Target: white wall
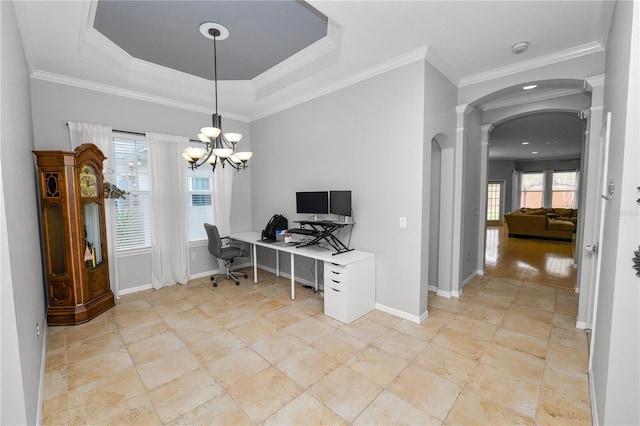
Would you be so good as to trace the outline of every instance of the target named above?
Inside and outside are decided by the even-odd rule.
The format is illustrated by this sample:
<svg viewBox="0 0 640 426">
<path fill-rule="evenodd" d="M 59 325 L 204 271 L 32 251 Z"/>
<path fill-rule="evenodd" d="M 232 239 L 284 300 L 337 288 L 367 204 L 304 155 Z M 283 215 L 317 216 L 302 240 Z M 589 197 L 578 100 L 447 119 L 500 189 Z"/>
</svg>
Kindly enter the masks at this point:
<svg viewBox="0 0 640 426">
<path fill-rule="evenodd" d="M 251 131 L 256 162 L 252 171 L 253 226 L 260 231 L 273 213 L 282 213 L 291 221 L 305 217 L 295 213 L 295 191 L 343 189 L 351 190 L 355 222 L 350 247 L 376 254 L 377 303 L 418 317 L 420 279 L 418 267 L 420 257 L 423 140 L 424 63 L 413 63 L 251 123 Z M 273 267 L 273 257 L 258 255 L 260 262 Z M 310 276 L 307 267 L 296 264 L 296 272 Z M 407 229 L 399 229 L 399 217 L 407 217 Z M 284 258 L 281 267 L 285 272 L 289 270 L 288 259 Z"/>
<path fill-rule="evenodd" d="M 34 147 L 29 86 L 29 76 L 12 2 L 2 1 L 0 5 L 1 30 L 0 137 L 1 198 L 0 229 L 2 244 L 0 266 L 1 335 L 0 342 L 0 424 L 37 424 L 41 398 L 39 391 L 42 370 L 45 323 L 45 297 L 40 246 L 34 158 L 32 151 Z M 40 329 L 40 337 L 36 333 L 36 324 Z"/>
<path fill-rule="evenodd" d="M 613 199 L 607 202 L 604 226 L 604 238 L 601 243 L 602 269 L 595 327 L 592 375 L 595 392 L 595 404 L 598 424 L 640 424 L 640 312 L 638 308 L 640 300 L 640 278 L 635 275 L 631 260 L 640 240 L 640 207 L 637 202 L 640 177 L 638 163 L 640 159 L 638 118 L 640 114 L 638 77 L 640 70 L 638 63 L 639 57 L 640 5 L 636 2 L 616 2 L 612 24 L 607 46 L 604 113 L 611 112 L 609 171 L 616 189 Z"/>
<path fill-rule="evenodd" d="M 424 315 L 427 311 L 429 284 L 436 285 L 440 288 L 451 288 L 451 246 L 441 246 L 441 240 L 452 240 L 453 225 L 450 220 L 452 216 L 453 192 L 446 187 L 453 181 L 446 176 L 452 169 L 447 161 L 452 156 L 446 156 L 446 152 L 451 152 L 455 143 L 456 131 L 456 105 L 457 87 L 427 61 L 425 65 L 424 114 L 423 186 L 422 193 L 422 237 L 421 248 L 422 252 L 420 268 L 421 282 L 420 312 Z M 440 148 L 437 159 L 439 163 L 438 176 L 434 178 L 434 173 L 431 169 L 431 142 L 435 138 Z M 436 184 L 439 188 L 438 193 L 431 193 L 432 186 Z M 431 232 L 432 226 L 438 226 L 438 232 Z M 439 265 L 443 265 L 442 271 Z"/>
<path fill-rule="evenodd" d="M 196 134 L 203 125 L 210 125 L 211 119 L 209 115 L 142 101 L 40 80 L 31 80 L 35 143 L 36 149 L 69 150 L 70 146 L 67 121 L 76 121 L 111 125 L 113 129 L 140 132 L 150 131 L 185 136 L 195 139 Z M 233 232 L 251 228 L 251 178 L 252 162 L 261 160 L 258 155 L 249 164 L 249 168 L 234 175 L 231 227 Z M 123 255 L 118 264 L 121 291 L 150 284 L 150 253 L 147 251 L 133 255 Z M 204 243 L 191 243 L 190 252 L 196 252 L 196 260 L 190 259 L 191 274 L 196 276 L 218 269 L 218 264 L 210 255 Z M 248 123 L 229 119 L 223 116 L 223 127 L 225 132 L 235 131 L 244 135 L 240 145 L 243 150 L 251 150 L 251 136 Z"/>
</svg>

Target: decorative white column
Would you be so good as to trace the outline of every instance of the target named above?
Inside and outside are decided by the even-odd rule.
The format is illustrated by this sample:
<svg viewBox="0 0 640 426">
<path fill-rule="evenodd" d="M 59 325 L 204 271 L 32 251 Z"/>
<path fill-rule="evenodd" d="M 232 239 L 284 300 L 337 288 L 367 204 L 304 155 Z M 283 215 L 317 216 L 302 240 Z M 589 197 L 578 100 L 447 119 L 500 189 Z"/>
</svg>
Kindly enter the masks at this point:
<svg viewBox="0 0 640 426">
<path fill-rule="evenodd" d="M 463 293 L 460 287 L 461 264 L 461 256 L 463 247 L 462 236 L 464 231 L 462 217 L 462 208 L 465 192 L 464 183 L 465 161 L 464 151 L 467 140 L 467 123 L 468 115 L 473 109 L 472 105 L 466 104 L 456 106 L 457 118 L 456 135 L 454 159 L 454 176 L 453 219 L 451 263 L 451 296 L 458 297 Z"/>
<path fill-rule="evenodd" d="M 480 170 L 479 194 L 480 194 L 478 219 L 479 223 L 478 248 L 478 256 L 477 263 L 478 267 L 477 274 L 484 275 L 485 246 L 486 238 L 486 223 L 487 201 L 488 172 L 489 150 L 489 144 L 490 134 L 495 127 L 491 124 L 481 126 L 481 150 L 480 159 L 481 163 Z"/>
<path fill-rule="evenodd" d="M 581 177 L 580 182 L 584 189 L 584 197 L 580 202 L 578 226 L 577 232 L 582 235 L 581 243 L 588 245 L 595 243 L 597 239 L 598 205 L 600 195 L 598 177 L 600 141 L 600 131 L 603 121 L 603 110 L 605 75 L 600 75 L 585 79 L 584 86 L 591 91 L 591 105 L 587 119 L 586 141 L 581 162 Z M 595 297 L 592 278 L 596 268 L 595 256 L 583 255 L 579 260 L 577 277 L 578 281 L 577 286 L 579 290 L 579 303 L 576 327 L 583 329 L 593 329 L 593 306 Z M 583 251 L 584 247 L 576 244 L 576 251 Z"/>
</svg>

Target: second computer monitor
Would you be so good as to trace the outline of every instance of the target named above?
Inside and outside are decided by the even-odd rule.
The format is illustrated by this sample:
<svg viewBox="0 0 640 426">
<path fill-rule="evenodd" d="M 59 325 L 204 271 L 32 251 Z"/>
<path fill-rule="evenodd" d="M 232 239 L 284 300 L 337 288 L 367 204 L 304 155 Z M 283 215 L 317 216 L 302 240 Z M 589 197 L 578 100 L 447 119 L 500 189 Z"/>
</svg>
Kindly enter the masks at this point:
<svg viewBox="0 0 640 426">
<path fill-rule="evenodd" d="M 341 216 L 352 216 L 351 195 L 351 191 L 345 190 L 335 191 L 331 190 L 330 193 L 330 213 Z"/>
<path fill-rule="evenodd" d="M 329 213 L 329 195 L 327 191 L 308 191 L 304 192 L 296 192 L 296 212 L 299 214 L 325 214 Z"/>
</svg>

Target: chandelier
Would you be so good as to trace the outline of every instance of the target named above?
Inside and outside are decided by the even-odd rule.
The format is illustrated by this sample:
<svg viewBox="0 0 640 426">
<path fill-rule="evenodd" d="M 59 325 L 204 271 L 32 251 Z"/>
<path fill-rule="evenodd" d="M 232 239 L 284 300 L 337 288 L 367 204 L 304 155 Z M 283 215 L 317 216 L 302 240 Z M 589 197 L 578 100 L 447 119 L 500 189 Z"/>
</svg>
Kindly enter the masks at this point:
<svg viewBox="0 0 640 426">
<path fill-rule="evenodd" d="M 215 112 L 212 116 L 212 126 L 201 128 L 197 138 L 204 144 L 204 147 L 189 147 L 181 154 L 194 170 L 205 164 L 210 164 L 214 172 L 217 164 L 221 164 L 223 168 L 228 165 L 237 170 L 246 168 L 246 163 L 252 156 L 253 152 L 237 152 L 236 148 L 242 137 L 240 133 L 222 133 L 222 117 L 218 114 L 217 65 L 216 40 L 225 40 L 230 34 L 227 28 L 217 23 L 205 22 L 198 27 L 201 34 L 206 37 L 213 40 L 214 78 L 215 106 Z"/>
</svg>

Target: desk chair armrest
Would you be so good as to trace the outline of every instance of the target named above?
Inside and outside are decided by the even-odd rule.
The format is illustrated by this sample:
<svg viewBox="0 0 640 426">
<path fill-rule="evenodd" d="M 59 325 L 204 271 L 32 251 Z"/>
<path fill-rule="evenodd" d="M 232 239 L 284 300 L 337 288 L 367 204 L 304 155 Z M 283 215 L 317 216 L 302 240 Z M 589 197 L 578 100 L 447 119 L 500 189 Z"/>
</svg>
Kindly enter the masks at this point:
<svg viewBox="0 0 640 426">
<path fill-rule="evenodd" d="M 224 242 L 222 247 L 236 247 L 240 249 L 242 251 L 244 251 L 245 246 L 245 242 L 232 239 L 230 236 L 224 236 L 226 237 L 221 237 L 221 240 L 227 240 L 225 244 Z"/>
</svg>

